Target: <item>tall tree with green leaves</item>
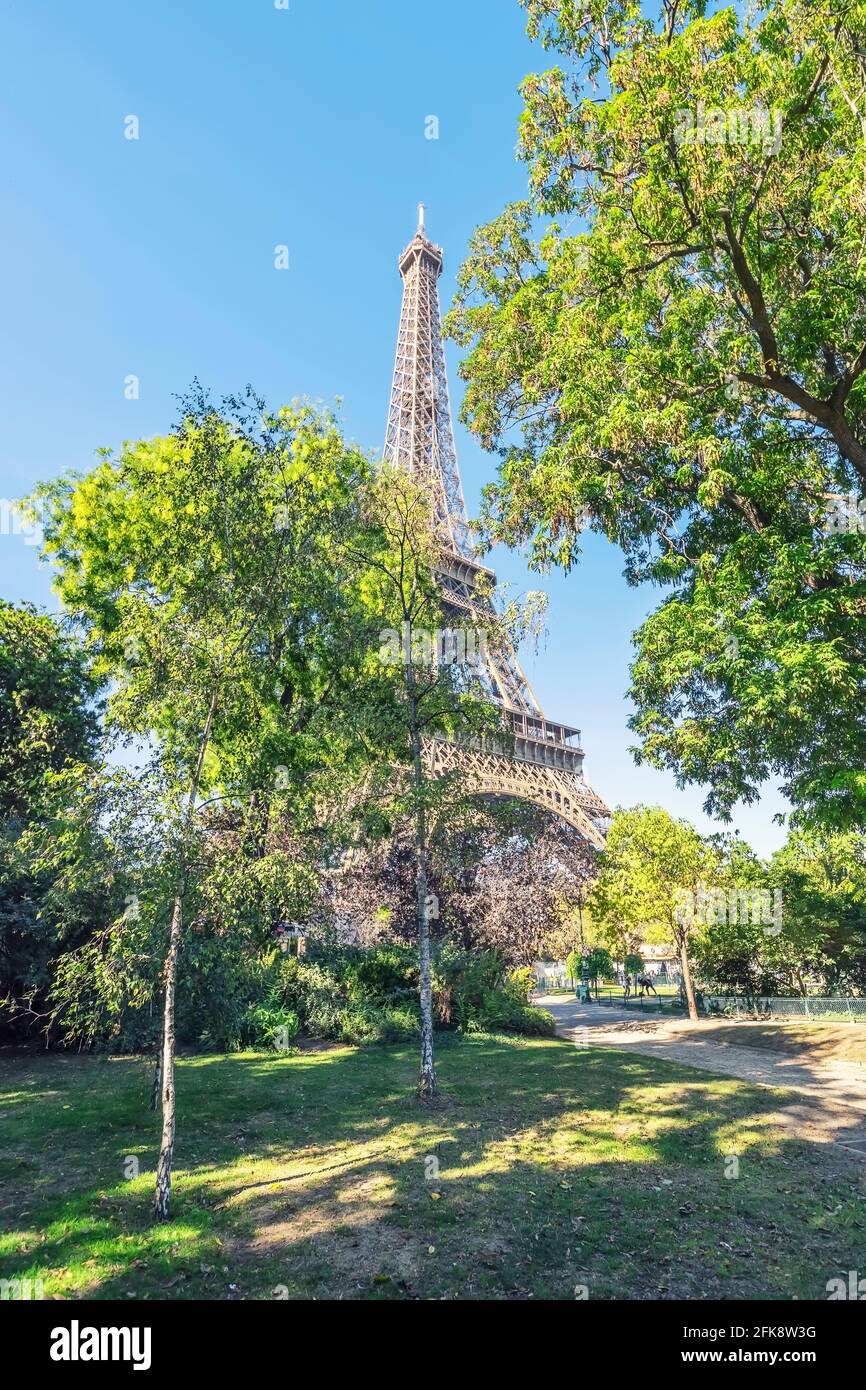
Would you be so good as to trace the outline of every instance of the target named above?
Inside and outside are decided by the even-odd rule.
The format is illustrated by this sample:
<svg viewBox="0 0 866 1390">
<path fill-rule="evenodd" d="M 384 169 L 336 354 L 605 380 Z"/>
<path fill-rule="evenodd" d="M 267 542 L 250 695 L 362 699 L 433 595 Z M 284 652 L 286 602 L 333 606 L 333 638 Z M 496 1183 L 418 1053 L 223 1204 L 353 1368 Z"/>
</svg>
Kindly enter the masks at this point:
<svg viewBox="0 0 866 1390">
<path fill-rule="evenodd" d="M 842 994 L 862 991 L 866 977 L 866 843 L 858 832 L 821 832 L 811 830 L 794 832 L 767 865 L 737 836 L 711 836 L 711 841 L 717 855 L 716 872 L 706 900 L 706 922 L 696 941 L 696 962 L 703 979 L 719 992 L 749 995 Z"/>
<path fill-rule="evenodd" d="M 18 607 L 0 599 L 0 815 L 25 823 L 32 819 L 38 805 L 46 772 L 58 772 L 68 765 L 86 762 L 94 757 L 100 727 L 96 680 L 88 667 L 86 653 L 74 634 L 64 631 L 55 619 L 27 604 Z"/>
<path fill-rule="evenodd" d="M 486 490 L 486 518 L 493 539 L 528 546 L 537 565 L 576 563 L 584 530 L 596 530 L 623 548 L 628 581 L 664 585 L 669 594 L 637 633 L 632 690 L 637 757 L 709 788 L 706 809 L 724 818 L 774 776 L 805 817 L 830 827 L 866 825 L 866 77 L 864 0 L 773 0 L 762 6 L 711 9 L 701 0 L 663 0 L 654 16 L 631 0 L 524 0 L 531 36 L 558 55 L 556 65 L 525 80 L 518 152 L 529 168 L 529 195 L 476 232 L 461 276 L 450 331 L 467 348 L 464 416 L 486 446 L 501 450 L 500 479 Z"/>
<path fill-rule="evenodd" d="M 97 756 L 99 729 L 97 686 L 81 644 L 53 618 L 29 605 L 15 606 L 0 600 L 0 1005 L 4 1024 L 25 1034 L 45 1010 L 53 965 L 59 949 L 82 936 L 101 907 L 84 891 L 76 898 L 80 916 L 72 912 L 54 927 L 46 921 L 44 909 L 55 881 L 49 866 L 35 861 L 24 842 L 30 828 L 40 825 L 52 800 L 55 780 L 73 767 L 86 777 Z"/>
<path fill-rule="evenodd" d="M 446 625 L 435 570 L 440 543 L 430 489 L 403 469 L 382 464 L 371 496 L 370 519 L 381 536 L 381 549 L 373 559 L 381 611 L 390 617 L 393 626 L 381 630 L 380 660 L 397 696 L 395 712 L 386 714 L 397 769 L 401 764 L 409 775 L 393 801 L 396 815 L 409 814 L 413 829 L 415 915 L 420 967 L 421 1057 L 418 1092 L 422 1099 L 431 1100 L 439 1093 L 434 1056 L 430 923 L 439 912 L 438 897 L 431 891 L 430 828 L 462 797 L 454 775 L 431 777 L 425 757 L 425 742 L 438 736 L 457 737 L 499 732 L 506 739 L 500 712 L 483 697 L 483 662 L 465 659 L 471 634 L 471 651 L 480 655 L 485 643 L 506 640 L 505 625 L 491 613 L 482 632 L 474 629 L 457 644 L 453 629 Z"/>
<path fill-rule="evenodd" d="M 810 990 L 828 994 L 862 993 L 866 987 L 866 836 L 852 832 L 821 834 L 811 830 L 794 833 L 770 861 L 766 884 L 780 895 L 782 931 L 766 935 L 758 944 L 758 959 L 767 977 L 787 992 L 791 987 L 804 994 Z"/>
<path fill-rule="evenodd" d="M 42 488 L 46 514 L 46 550 L 57 567 L 57 591 L 84 634 L 98 676 L 112 682 L 108 722 L 123 735 L 150 740 L 156 747 L 167 799 L 166 832 L 175 848 L 166 908 L 168 943 L 163 976 L 162 1133 L 155 1194 L 156 1217 L 168 1216 L 176 1122 L 175 1071 L 175 1004 L 184 915 L 199 863 L 203 808 L 223 800 L 231 804 L 257 796 L 264 817 L 275 794 L 310 802 L 317 774 L 340 762 L 345 778 L 365 754 L 344 717 L 367 668 L 377 680 L 358 558 L 364 554 L 363 489 L 368 470 L 363 457 L 345 445 L 333 420 L 305 406 L 269 414 L 255 395 L 227 399 L 218 410 L 199 387 L 183 403 L 181 420 L 172 435 L 125 445 L 117 457 L 106 453 L 93 472 Z M 355 538 L 352 560 L 345 541 Z"/>
<path fill-rule="evenodd" d="M 663 808 L 639 806 L 629 810 L 618 809 L 612 820 L 604 850 L 599 856 L 599 873 L 589 902 L 594 922 L 607 924 L 620 940 L 674 943 L 678 952 L 689 1015 L 695 1020 L 698 1016 L 691 960 L 692 940 L 702 927 L 700 904 L 704 885 L 714 883 L 717 861 L 716 852 L 687 821 L 674 819 Z"/>
</svg>

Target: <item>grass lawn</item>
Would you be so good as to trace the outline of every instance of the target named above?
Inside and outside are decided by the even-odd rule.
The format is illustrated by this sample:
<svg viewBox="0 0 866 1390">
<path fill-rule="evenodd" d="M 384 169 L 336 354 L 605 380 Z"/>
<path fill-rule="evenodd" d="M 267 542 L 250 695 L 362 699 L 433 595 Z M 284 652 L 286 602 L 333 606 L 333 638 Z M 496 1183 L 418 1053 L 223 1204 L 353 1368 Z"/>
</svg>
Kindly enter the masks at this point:
<svg viewBox="0 0 866 1390">
<path fill-rule="evenodd" d="M 0 1278 L 43 1278 L 45 1296 L 152 1298 L 575 1298 L 575 1286 L 587 1285 L 590 1298 L 826 1298 L 826 1280 L 866 1266 L 866 1167 L 838 1149 L 787 1138 L 773 1120 L 775 1093 L 666 1062 L 554 1040 L 479 1039 L 442 1039 L 438 1061 L 445 1099 L 429 1109 L 415 1101 L 416 1049 L 408 1045 L 309 1052 L 289 1057 L 255 1054 L 183 1058 L 177 1076 L 180 1116 L 171 1223 L 153 1227 L 148 1214 L 158 1142 L 158 1117 L 149 1111 L 150 1067 L 141 1060 L 5 1053 L 0 1058 Z M 739 1158 L 739 1178 L 725 1177 L 729 1155 Z M 141 1176 L 127 1180 L 128 1158 L 139 1160 Z"/>
<path fill-rule="evenodd" d="M 790 1022 L 764 1023 L 742 1021 L 716 1029 L 704 1024 L 701 1037 L 709 1041 L 719 1040 L 738 1046 L 772 1051 L 819 1061 L 866 1062 L 866 1025 L 859 1023 Z"/>
</svg>

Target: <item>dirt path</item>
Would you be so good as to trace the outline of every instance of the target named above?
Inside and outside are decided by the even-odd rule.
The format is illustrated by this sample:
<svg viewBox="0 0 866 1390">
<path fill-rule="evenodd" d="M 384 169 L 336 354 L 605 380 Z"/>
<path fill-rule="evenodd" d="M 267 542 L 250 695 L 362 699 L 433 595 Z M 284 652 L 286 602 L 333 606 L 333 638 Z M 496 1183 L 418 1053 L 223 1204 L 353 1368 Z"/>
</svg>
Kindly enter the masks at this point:
<svg viewBox="0 0 866 1390">
<path fill-rule="evenodd" d="M 866 1063 L 824 1056 L 804 1038 L 780 1034 L 780 1051 L 767 1044 L 766 1025 L 752 1023 L 640 1018 L 621 1009 L 582 1004 L 563 995 L 540 996 L 534 1002 L 549 1010 L 557 1020 L 559 1034 L 579 1044 L 615 1048 L 664 1059 L 758 1084 L 791 1091 L 792 1095 L 780 1105 L 779 1122 L 807 1139 L 840 1144 L 866 1159 Z M 743 1030 L 763 1028 L 760 1047 L 742 1046 Z"/>
</svg>

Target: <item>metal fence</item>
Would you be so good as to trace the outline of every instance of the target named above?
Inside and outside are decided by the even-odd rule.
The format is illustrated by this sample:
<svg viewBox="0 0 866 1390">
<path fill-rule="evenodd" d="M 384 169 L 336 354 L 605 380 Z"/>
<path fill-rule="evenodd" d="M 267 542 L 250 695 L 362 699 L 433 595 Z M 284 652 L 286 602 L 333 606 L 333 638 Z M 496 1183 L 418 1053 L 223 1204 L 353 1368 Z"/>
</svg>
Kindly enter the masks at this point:
<svg viewBox="0 0 866 1390">
<path fill-rule="evenodd" d="M 866 998 L 805 996 L 797 997 L 772 997 L 730 996 L 705 994 L 703 1001 L 705 1011 L 710 1015 L 717 1014 L 725 1017 L 826 1019 L 836 1021 L 857 1021 L 866 1022 Z"/>
<path fill-rule="evenodd" d="M 647 993 L 643 995 L 632 993 L 628 999 L 624 998 L 622 989 L 613 989 L 606 987 L 601 987 L 597 995 L 594 990 L 592 997 L 599 1005 L 643 1012 L 678 1012 L 682 1007 L 682 1001 L 678 992 L 668 992 L 668 986 L 664 985 L 664 991 L 657 994 Z"/>
</svg>

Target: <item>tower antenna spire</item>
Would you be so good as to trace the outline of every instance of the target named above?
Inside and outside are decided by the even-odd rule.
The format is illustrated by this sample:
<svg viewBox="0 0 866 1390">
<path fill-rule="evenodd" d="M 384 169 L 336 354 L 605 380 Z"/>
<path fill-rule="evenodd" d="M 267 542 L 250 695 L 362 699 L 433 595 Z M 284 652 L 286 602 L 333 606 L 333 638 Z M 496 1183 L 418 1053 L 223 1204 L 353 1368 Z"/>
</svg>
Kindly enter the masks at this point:
<svg viewBox="0 0 866 1390">
<path fill-rule="evenodd" d="M 425 206 L 423 202 L 418 203 L 418 233 L 423 235 L 425 231 Z"/>
</svg>

